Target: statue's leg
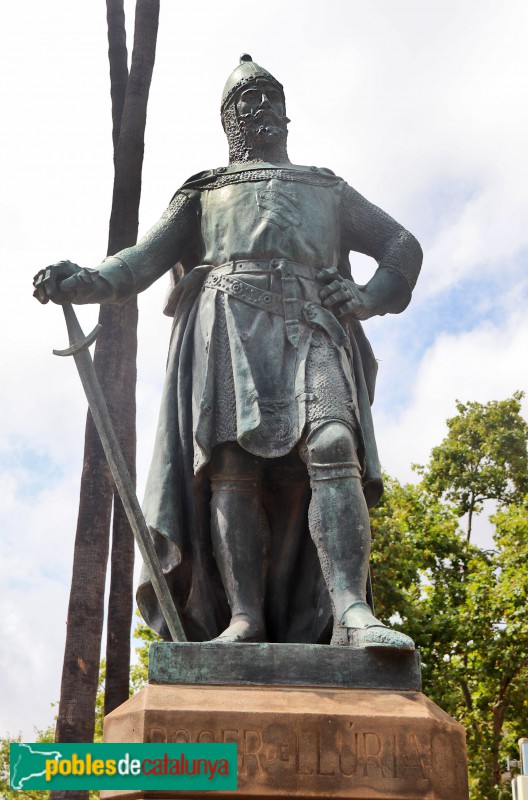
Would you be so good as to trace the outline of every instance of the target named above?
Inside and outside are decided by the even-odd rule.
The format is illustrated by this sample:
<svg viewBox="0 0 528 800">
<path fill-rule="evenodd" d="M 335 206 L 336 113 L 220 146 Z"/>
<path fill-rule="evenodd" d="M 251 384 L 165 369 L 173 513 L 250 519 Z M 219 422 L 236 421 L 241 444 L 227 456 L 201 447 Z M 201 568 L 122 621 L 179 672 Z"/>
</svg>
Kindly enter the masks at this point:
<svg viewBox="0 0 528 800">
<path fill-rule="evenodd" d="M 301 454 L 307 464 L 312 492 L 309 510 L 309 525 L 311 534 L 317 549 L 324 577 L 329 589 L 336 626 L 346 629 L 347 639 L 351 645 L 374 647 L 383 646 L 414 649 L 414 644 L 410 638 L 385 626 L 375 618 L 366 600 L 366 590 L 370 552 L 370 525 L 368 511 L 360 480 L 360 467 L 357 455 L 355 435 L 347 425 L 338 421 L 328 421 L 311 433 L 301 448 Z"/>
<path fill-rule="evenodd" d="M 267 543 L 267 524 L 262 506 L 262 467 L 259 459 L 241 448 L 237 443 L 229 442 L 217 446 L 213 452 L 210 469 L 212 494 L 211 505 L 211 532 L 214 553 L 231 611 L 230 626 L 215 640 L 227 642 L 241 641 L 252 642 L 266 640 L 264 616 L 264 593 L 265 577 L 264 572 Z"/>
</svg>

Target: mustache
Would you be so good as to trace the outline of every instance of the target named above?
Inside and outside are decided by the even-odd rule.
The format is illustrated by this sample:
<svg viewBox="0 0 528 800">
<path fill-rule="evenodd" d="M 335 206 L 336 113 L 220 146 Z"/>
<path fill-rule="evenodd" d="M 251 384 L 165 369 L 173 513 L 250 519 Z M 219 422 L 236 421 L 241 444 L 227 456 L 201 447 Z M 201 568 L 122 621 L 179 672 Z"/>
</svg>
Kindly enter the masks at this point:
<svg viewBox="0 0 528 800">
<path fill-rule="evenodd" d="M 241 116 L 242 118 L 249 121 L 258 122 L 265 118 L 278 123 L 281 125 L 287 125 L 291 120 L 285 115 L 280 116 L 273 108 L 269 107 L 267 108 L 259 109 L 255 112 L 250 112 Z"/>
</svg>

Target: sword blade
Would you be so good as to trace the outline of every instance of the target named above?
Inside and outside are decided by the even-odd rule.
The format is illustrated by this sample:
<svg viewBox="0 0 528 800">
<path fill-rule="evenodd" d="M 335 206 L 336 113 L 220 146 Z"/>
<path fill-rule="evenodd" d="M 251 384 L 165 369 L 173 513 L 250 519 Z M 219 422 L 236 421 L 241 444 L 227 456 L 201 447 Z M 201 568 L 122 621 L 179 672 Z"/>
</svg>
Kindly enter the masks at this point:
<svg viewBox="0 0 528 800">
<path fill-rule="evenodd" d="M 88 348 L 87 342 L 92 336 L 85 337 L 71 304 L 67 303 L 63 307 L 70 340 L 69 354 L 73 355 L 88 402 L 91 413 L 103 447 L 104 452 L 135 539 L 146 567 L 167 626 L 174 641 L 187 641 L 174 601 L 171 594 L 144 517 L 126 464 Z M 56 354 L 66 354 L 66 351 L 60 351 Z"/>
</svg>

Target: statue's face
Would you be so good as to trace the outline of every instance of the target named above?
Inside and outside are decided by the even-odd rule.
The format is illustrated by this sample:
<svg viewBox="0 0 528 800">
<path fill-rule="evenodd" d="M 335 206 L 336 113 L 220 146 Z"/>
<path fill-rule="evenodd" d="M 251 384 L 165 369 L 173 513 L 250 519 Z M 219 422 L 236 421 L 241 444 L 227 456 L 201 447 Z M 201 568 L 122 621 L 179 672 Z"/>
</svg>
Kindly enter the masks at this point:
<svg viewBox="0 0 528 800">
<path fill-rule="evenodd" d="M 237 110 L 239 118 L 262 116 L 268 115 L 273 117 L 273 114 L 281 120 L 284 116 L 284 105 L 281 92 L 272 84 L 265 81 L 259 81 L 242 90 L 237 101 Z"/>
<path fill-rule="evenodd" d="M 247 144 L 254 150 L 260 146 L 267 147 L 271 146 L 280 139 L 285 140 L 288 119 L 285 115 L 285 110 L 283 96 L 279 89 L 270 82 L 263 79 L 258 80 L 241 90 L 236 100 L 236 111 L 238 119 L 243 125 Z"/>
</svg>

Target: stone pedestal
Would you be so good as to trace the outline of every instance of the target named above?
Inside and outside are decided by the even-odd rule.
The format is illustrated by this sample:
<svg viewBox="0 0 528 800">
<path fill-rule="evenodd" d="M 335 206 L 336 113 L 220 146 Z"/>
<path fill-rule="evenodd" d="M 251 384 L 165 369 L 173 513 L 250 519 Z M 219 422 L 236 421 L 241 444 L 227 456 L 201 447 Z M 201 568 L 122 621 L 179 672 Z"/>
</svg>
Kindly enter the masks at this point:
<svg viewBox="0 0 528 800">
<path fill-rule="evenodd" d="M 345 667 L 359 658 L 348 648 L 277 645 L 234 645 L 234 655 L 238 663 L 237 684 L 211 685 L 214 659 L 200 660 L 198 650 L 190 651 L 173 644 L 156 647 L 179 648 L 173 662 L 178 668 L 177 673 L 170 669 L 170 649 L 153 658 L 153 673 L 161 673 L 173 683 L 151 683 L 105 719 L 105 742 L 236 742 L 238 746 L 238 792 L 232 793 L 102 792 L 104 800 L 123 794 L 126 800 L 161 797 L 188 798 L 259 798 L 263 800 L 291 797 L 300 800 L 319 798 L 352 798 L 370 800 L 468 800 L 464 729 L 414 688 L 358 688 L 334 684 L 372 682 L 380 659 L 365 652 L 359 657 L 371 662 L 370 674 L 352 680 Z M 312 686 L 288 685 L 288 670 L 284 670 L 283 658 L 290 647 L 299 656 L 304 651 L 303 666 L 290 662 L 294 682 L 306 668 L 313 672 Z M 416 683 L 416 654 L 405 654 L 395 666 L 402 684 Z M 252 685 L 252 678 L 267 672 L 272 681 L 281 677 L 281 685 Z M 196 682 L 177 683 L 178 676 L 187 679 L 194 670 Z M 219 669 L 222 677 L 222 660 L 230 660 L 224 644 Z M 330 659 L 334 667 L 325 675 L 321 668 Z M 210 656 L 211 645 L 197 646 Z M 252 667 L 244 669 L 245 657 Z M 334 685 L 322 686 L 325 679 Z"/>
</svg>

